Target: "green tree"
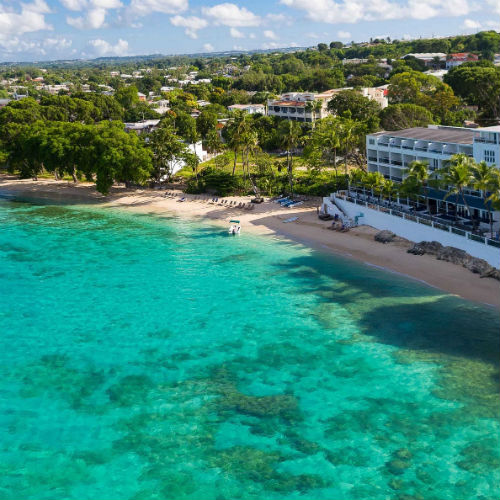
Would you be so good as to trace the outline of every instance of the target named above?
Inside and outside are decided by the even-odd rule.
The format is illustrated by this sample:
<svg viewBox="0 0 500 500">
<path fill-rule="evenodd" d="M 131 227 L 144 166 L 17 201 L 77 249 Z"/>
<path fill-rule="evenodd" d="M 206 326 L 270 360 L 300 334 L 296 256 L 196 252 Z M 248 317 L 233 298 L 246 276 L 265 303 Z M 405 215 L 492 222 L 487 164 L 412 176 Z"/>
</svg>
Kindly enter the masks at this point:
<svg viewBox="0 0 500 500">
<path fill-rule="evenodd" d="M 484 205 L 488 212 L 488 216 L 489 220 L 491 237 L 493 237 L 493 220 L 491 207 L 491 203 L 489 200 L 490 193 L 494 192 L 496 185 L 498 169 L 494 166 L 491 166 L 484 161 L 472 165 L 472 171 L 474 179 L 473 182 L 474 189 L 481 191 Z"/>
<path fill-rule="evenodd" d="M 140 101 L 139 100 L 138 91 L 137 87 L 132 85 L 130 86 L 120 88 L 115 92 L 114 97 L 119 104 L 126 110 L 130 109 L 137 105 Z"/>
<path fill-rule="evenodd" d="M 453 155 L 443 168 L 439 172 L 441 182 L 447 190 L 447 192 L 444 198 L 445 200 L 452 195 L 459 195 L 462 199 L 464 205 L 471 216 L 472 212 L 465 196 L 464 189 L 474 185 L 475 180 L 473 172 L 474 164 L 474 160 L 462 153 Z"/>
<path fill-rule="evenodd" d="M 96 127 L 95 161 L 96 183 L 97 190 L 103 194 L 108 194 L 113 182 L 124 182 L 128 186 L 132 183 L 142 184 L 150 178 L 152 170 L 151 152 L 146 147 L 143 139 L 134 133 L 126 133 L 123 129 L 123 125 L 119 122 L 101 122 Z"/>
<path fill-rule="evenodd" d="M 431 123 L 433 123 L 433 114 L 424 107 L 409 103 L 404 103 L 402 104 L 398 104 L 390 105 L 382 111 L 380 115 L 381 119 L 381 125 L 384 130 L 393 131 L 417 127 L 426 127 Z"/>
<path fill-rule="evenodd" d="M 216 129 L 214 128 L 207 133 L 206 138 L 206 144 L 207 150 L 211 153 L 218 153 L 224 150 L 224 145 Z"/>
<path fill-rule="evenodd" d="M 418 186 L 423 190 L 423 193 L 426 204 L 427 210 L 429 210 L 428 185 L 429 177 L 429 165 L 427 161 L 421 161 L 415 160 L 410 163 L 408 167 L 404 172 L 409 180 Z"/>
<path fill-rule="evenodd" d="M 164 126 L 155 130 L 149 134 L 148 146 L 150 147 L 152 154 L 152 175 L 156 182 L 160 182 L 165 175 L 170 182 L 172 177 L 173 169 L 176 163 L 185 160 L 186 155 L 189 151 L 187 146 L 175 134 L 172 128 Z"/>
<path fill-rule="evenodd" d="M 279 132 L 282 147 L 286 149 L 287 157 L 287 170 L 290 187 L 292 197 L 293 195 L 293 159 L 292 150 L 298 145 L 302 130 L 300 126 L 297 122 L 290 120 L 284 120 L 280 123 Z"/>
<path fill-rule="evenodd" d="M 215 130 L 217 123 L 217 115 L 210 111 L 203 109 L 202 111 L 196 120 L 196 127 L 198 134 L 203 138 L 201 139 L 206 139 L 209 132 Z"/>
<path fill-rule="evenodd" d="M 328 103 L 328 109 L 333 113 L 339 116 L 349 116 L 358 121 L 366 122 L 369 133 L 378 129 L 379 121 L 378 116 L 381 110 L 377 102 L 366 97 L 354 90 L 345 90 L 336 94 Z"/>
<path fill-rule="evenodd" d="M 485 66 L 472 63 L 466 63 L 453 69 L 445 76 L 445 81 L 452 87 L 456 94 L 464 99 L 468 104 L 478 106 L 484 115 L 487 121 L 495 118 L 500 115 L 500 68 L 491 65 Z"/>
</svg>

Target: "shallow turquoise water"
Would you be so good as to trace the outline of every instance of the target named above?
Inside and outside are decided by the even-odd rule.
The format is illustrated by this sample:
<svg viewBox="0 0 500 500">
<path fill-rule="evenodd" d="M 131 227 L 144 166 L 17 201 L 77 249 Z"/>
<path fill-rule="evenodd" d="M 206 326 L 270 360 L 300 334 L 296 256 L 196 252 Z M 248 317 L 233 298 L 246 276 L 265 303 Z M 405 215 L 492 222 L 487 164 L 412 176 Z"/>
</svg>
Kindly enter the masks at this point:
<svg viewBox="0 0 500 500">
<path fill-rule="evenodd" d="M 500 492 L 498 366 L 500 321 L 497 313 L 397 276 L 341 259 L 319 255 L 302 247 L 244 234 L 236 239 L 213 227 L 177 219 L 124 214 L 91 207 L 38 205 L 0 200 L 0 500 L 237 499 L 326 499 L 330 500 L 443 499 L 498 499 Z"/>
</svg>

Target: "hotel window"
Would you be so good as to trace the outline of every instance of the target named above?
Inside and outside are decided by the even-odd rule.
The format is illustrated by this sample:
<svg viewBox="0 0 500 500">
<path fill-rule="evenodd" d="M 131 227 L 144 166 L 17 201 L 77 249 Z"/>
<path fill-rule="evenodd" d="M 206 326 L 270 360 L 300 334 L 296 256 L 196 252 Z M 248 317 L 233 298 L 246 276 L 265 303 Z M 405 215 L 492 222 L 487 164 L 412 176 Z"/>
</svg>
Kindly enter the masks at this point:
<svg viewBox="0 0 500 500">
<path fill-rule="evenodd" d="M 495 158 L 495 151 L 489 150 L 485 150 L 484 153 L 484 160 L 489 163 L 495 163 L 496 159 Z"/>
<path fill-rule="evenodd" d="M 369 144 L 373 145 L 374 143 L 375 145 L 375 140 L 370 138 L 369 140 Z"/>
</svg>

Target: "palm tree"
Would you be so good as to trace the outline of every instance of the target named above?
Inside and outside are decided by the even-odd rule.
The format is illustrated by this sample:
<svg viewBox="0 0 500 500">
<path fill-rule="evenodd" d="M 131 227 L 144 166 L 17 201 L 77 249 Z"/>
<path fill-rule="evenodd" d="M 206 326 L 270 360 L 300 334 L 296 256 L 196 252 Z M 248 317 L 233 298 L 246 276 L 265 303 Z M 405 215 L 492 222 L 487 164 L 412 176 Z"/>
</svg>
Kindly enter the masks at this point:
<svg viewBox="0 0 500 500">
<path fill-rule="evenodd" d="M 305 108 L 306 112 L 308 112 L 312 114 L 312 120 L 311 124 L 313 129 L 315 128 L 316 122 L 317 114 L 321 112 L 322 106 L 323 105 L 322 101 L 318 100 L 313 100 L 315 101 L 310 101 L 306 102 Z"/>
<path fill-rule="evenodd" d="M 228 129 L 230 137 L 229 141 L 229 145 L 234 154 L 234 161 L 232 174 L 234 177 L 236 168 L 238 155 L 240 149 L 242 144 L 242 137 L 245 132 L 246 126 L 248 122 L 246 117 L 243 112 L 235 112 L 234 117 Z"/>
<path fill-rule="evenodd" d="M 320 121 L 319 128 L 313 133 L 319 143 L 321 149 L 328 151 L 329 155 L 331 154 L 333 159 L 333 167 L 337 176 L 337 151 L 340 146 L 339 121 L 338 117 L 332 117 L 330 116 Z"/>
<path fill-rule="evenodd" d="M 355 141 L 356 135 L 356 123 L 353 119 L 349 118 L 341 118 L 340 137 L 343 146 L 344 152 L 344 165 L 345 173 L 347 176 L 348 168 L 348 156 L 351 151 L 353 142 Z"/>
<path fill-rule="evenodd" d="M 483 203 L 488 212 L 488 216 L 489 220 L 491 237 L 493 237 L 493 222 L 491 206 L 491 202 L 488 201 L 489 193 L 493 193 L 495 186 L 495 182 L 498 177 L 498 170 L 493 166 L 489 166 L 484 160 L 479 163 L 472 166 L 473 171 L 474 181 L 473 185 L 474 188 L 482 192 Z"/>
<path fill-rule="evenodd" d="M 447 187 L 447 193 L 444 198 L 445 201 L 450 195 L 460 195 L 465 206 L 470 216 L 472 213 L 465 197 L 464 189 L 474 184 L 474 178 L 472 169 L 474 162 L 472 159 L 465 154 L 461 153 L 452 156 L 443 169 L 439 171 L 441 178 L 441 182 Z"/>
<path fill-rule="evenodd" d="M 279 130 L 280 140 L 282 147 L 286 148 L 287 156 L 287 168 L 290 184 L 291 194 L 293 197 L 293 158 L 291 153 L 292 148 L 296 147 L 299 141 L 301 132 L 302 131 L 300 126 L 297 122 L 290 120 L 284 120 L 280 123 Z"/>
<path fill-rule="evenodd" d="M 348 191 L 350 195 L 350 188 L 352 184 L 356 187 L 362 186 L 363 190 L 364 193 L 365 191 L 364 181 L 366 177 L 366 172 L 361 169 L 357 168 L 351 170 L 348 176 Z"/>
<path fill-rule="evenodd" d="M 385 181 L 382 187 L 382 192 L 389 200 L 389 202 L 392 202 L 392 198 L 397 192 L 397 188 L 395 183 L 391 180 L 385 180 Z"/>
<path fill-rule="evenodd" d="M 495 210 L 500 210 L 500 171 L 494 167 L 492 174 L 492 178 L 491 193 L 487 200 Z M 491 233 L 491 234 L 493 238 L 493 234 Z"/>
<path fill-rule="evenodd" d="M 380 193 L 386 181 L 383 175 L 379 172 L 369 172 L 365 177 L 365 182 L 366 186 L 370 189 L 372 197 L 376 194 L 374 193 L 377 192 L 380 199 Z"/>
<path fill-rule="evenodd" d="M 256 131 L 251 128 L 247 128 L 242 134 L 241 138 L 242 154 L 242 161 L 243 175 L 245 172 L 245 166 L 246 164 L 247 174 L 250 179 L 249 161 L 249 157 L 250 153 L 254 153 L 258 148 L 258 135 Z"/>
<path fill-rule="evenodd" d="M 410 181 L 419 186 L 422 186 L 424 190 L 424 197 L 426 201 L 426 205 L 428 212 L 429 210 L 428 185 L 429 173 L 428 167 L 429 165 L 427 161 L 420 161 L 416 160 L 411 162 L 405 172 Z"/>
</svg>

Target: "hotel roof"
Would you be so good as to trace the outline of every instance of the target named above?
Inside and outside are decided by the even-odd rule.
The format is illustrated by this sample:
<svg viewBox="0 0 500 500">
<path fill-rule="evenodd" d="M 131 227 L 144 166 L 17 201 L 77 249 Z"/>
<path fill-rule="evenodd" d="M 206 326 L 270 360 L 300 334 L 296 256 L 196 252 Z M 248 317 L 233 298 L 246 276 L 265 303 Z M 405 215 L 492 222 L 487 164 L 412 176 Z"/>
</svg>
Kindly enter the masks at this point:
<svg viewBox="0 0 500 500">
<path fill-rule="evenodd" d="M 385 131 L 372 134 L 376 136 L 381 136 L 388 135 L 393 137 L 440 142 L 446 142 L 460 144 L 473 144 L 474 134 L 474 129 L 458 128 L 427 128 L 417 127 L 408 129 L 396 131 Z"/>
<path fill-rule="evenodd" d="M 273 101 L 269 103 L 269 105 L 274 106 L 282 106 L 299 107 L 303 107 L 306 105 L 306 101 L 293 101 L 281 100 L 283 101 Z M 314 102 L 312 101 L 307 101 L 308 102 Z"/>
</svg>

